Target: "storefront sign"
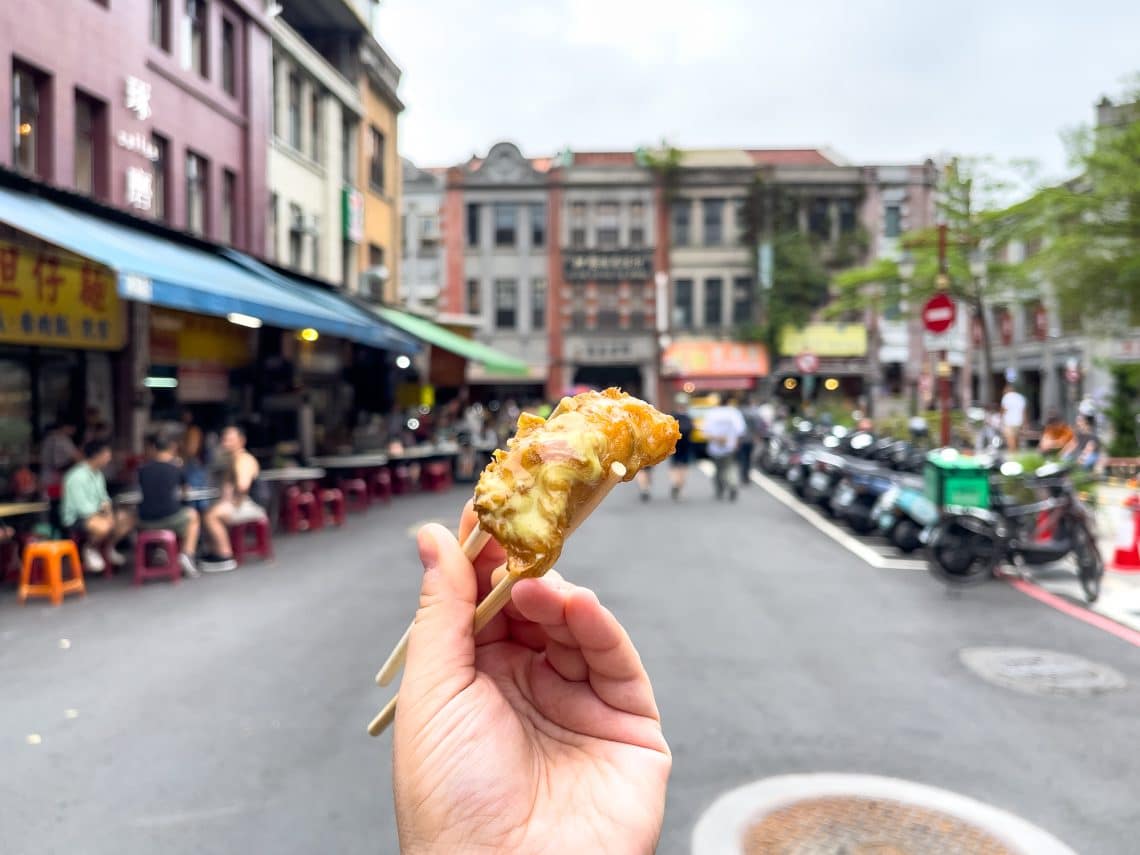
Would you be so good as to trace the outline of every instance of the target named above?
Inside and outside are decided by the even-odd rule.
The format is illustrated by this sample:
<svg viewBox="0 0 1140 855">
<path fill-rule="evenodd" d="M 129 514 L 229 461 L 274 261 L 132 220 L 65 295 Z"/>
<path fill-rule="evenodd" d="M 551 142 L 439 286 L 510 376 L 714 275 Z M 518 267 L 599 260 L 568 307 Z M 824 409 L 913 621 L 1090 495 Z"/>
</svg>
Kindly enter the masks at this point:
<svg viewBox="0 0 1140 855">
<path fill-rule="evenodd" d="M 811 352 L 820 357 L 839 356 L 865 356 L 867 348 L 867 330 L 865 326 L 854 324 L 829 324 L 822 323 L 809 325 L 800 329 L 785 327 L 782 332 L 780 340 L 780 354 L 794 355 L 805 352 Z"/>
<path fill-rule="evenodd" d="M 616 250 L 618 251 L 565 252 L 563 264 L 565 281 L 570 282 L 601 281 L 643 281 L 652 278 L 652 251 L 638 251 Z"/>
<path fill-rule="evenodd" d="M 122 306 L 115 287 L 116 277 L 110 270 L 87 260 L 59 251 L 35 250 L 0 240 L 0 342 L 73 348 L 114 350 L 123 347 L 125 330 Z"/>
<path fill-rule="evenodd" d="M 158 148 L 147 134 L 140 132 L 130 132 L 121 129 L 116 136 L 116 143 L 126 150 L 140 155 L 152 162 L 156 162 L 159 158 L 159 152 Z"/>
<path fill-rule="evenodd" d="M 254 357 L 256 333 L 252 330 L 232 324 L 224 319 L 155 307 L 150 312 L 150 360 L 153 365 L 215 367 L 225 374 L 228 369 L 242 367 L 251 363 Z"/>
<path fill-rule="evenodd" d="M 223 368 L 193 366 L 178 369 L 177 399 L 183 403 L 201 403 L 208 402 L 217 403 L 226 401 L 229 394 L 229 373 Z"/>
<path fill-rule="evenodd" d="M 125 81 L 124 91 L 126 108 L 133 113 L 140 120 L 146 121 L 152 114 L 150 103 L 151 95 L 151 84 L 133 76 L 128 76 Z"/>
<path fill-rule="evenodd" d="M 767 351 L 762 344 L 703 340 L 682 340 L 671 343 L 663 354 L 663 371 L 666 376 L 699 377 L 762 377 L 767 375 L 769 366 Z"/>
<path fill-rule="evenodd" d="M 150 211 L 153 203 L 153 176 L 152 171 L 133 166 L 126 169 L 126 200 L 128 205 L 139 210 Z"/>
<path fill-rule="evenodd" d="M 647 362 L 654 358 L 655 348 L 654 338 L 642 335 L 636 336 L 631 335 L 626 337 L 612 336 L 599 337 L 591 336 L 568 336 L 565 343 L 565 353 L 568 360 L 582 364 L 606 364 L 610 363 L 637 364 Z"/>
<path fill-rule="evenodd" d="M 346 186 L 342 191 L 342 210 L 343 236 L 345 240 L 358 244 L 363 241 L 364 231 L 364 204 L 363 195 L 356 189 Z"/>
</svg>

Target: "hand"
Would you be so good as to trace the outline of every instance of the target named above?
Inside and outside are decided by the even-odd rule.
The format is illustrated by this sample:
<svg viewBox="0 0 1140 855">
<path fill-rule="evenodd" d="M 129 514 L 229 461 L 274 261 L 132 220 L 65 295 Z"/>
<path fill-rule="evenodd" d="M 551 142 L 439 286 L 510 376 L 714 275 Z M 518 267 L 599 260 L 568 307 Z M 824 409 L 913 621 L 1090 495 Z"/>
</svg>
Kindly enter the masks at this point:
<svg viewBox="0 0 1140 855">
<path fill-rule="evenodd" d="M 568 584 L 552 571 L 541 579 L 522 580 L 513 587 L 512 603 L 475 638 L 472 629 L 476 604 L 491 588 L 490 573 L 505 559 L 501 547 L 492 540 L 471 567 L 455 538 L 440 525 L 428 525 L 419 531 L 418 541 L 424 572 L 420 603 L 411 635 L 395 724 L 393 769 L 396 812 L 401 850 L 406 855 L 429 853 L 648 853 L 654 851 L 663 820 L 666 785 L 671 763 L 649 679 L 625 630 L 591 591 Z M 477 523 L 469 502 L 461 520 L 460 537 L 464 539 Z"/>
</svg>

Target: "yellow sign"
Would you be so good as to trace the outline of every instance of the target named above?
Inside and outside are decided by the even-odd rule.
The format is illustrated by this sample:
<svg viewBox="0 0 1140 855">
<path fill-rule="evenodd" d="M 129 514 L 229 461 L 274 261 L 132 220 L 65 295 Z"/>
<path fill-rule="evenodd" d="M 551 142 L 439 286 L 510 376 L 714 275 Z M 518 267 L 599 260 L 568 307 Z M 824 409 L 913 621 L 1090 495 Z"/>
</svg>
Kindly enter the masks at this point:
<svg viewBox="0 0 1140 855">
<path fill-rule="evenodd" d="M 253 330 L 230 323 L 224 319 L 155 307 L 151 307 L 150 316 L 150 364 L 167 365 L 218 365 L 227 368 L 240 368 L 254 361 L 256 334 Z"/>
<path fill-rule="evenodd" d="M 73 348 L 114 350 L 123 347 L 125 340 L 124 312 L 117 293 L 115 274 L 108 268 L 59 250 L 37 250 L 0 240 L 0 342 Z"/>
<path fill-rule="evenodd" d="M 807 353 L 825 357 L 848 357 L 865 355 L 867 350 L 867 331 L 864 326 L 857 324 L 833 324 L 820 323 L 810 324 L 803 328 L 784 327 L 780 340 L 780 351 L 782 355 L 791 356 Z"/>
</svg>

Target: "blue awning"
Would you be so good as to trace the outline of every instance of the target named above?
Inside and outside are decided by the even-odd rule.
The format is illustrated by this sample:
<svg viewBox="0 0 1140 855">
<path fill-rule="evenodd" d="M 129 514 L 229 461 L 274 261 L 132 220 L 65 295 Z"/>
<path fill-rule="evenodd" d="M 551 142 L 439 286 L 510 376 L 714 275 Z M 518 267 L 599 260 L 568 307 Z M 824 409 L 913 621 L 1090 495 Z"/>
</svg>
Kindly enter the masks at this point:
<svg viewBox="0 0 1140 855">
<path fill-rule="evenodd" d="M 372 321 L 351 304 L 337 295 L 279 277 L 268 278 L 217 254 L 191 247 L 59 205 L 43 198 L 0 187 L 0 220 L 12 227 L 111 268 L 117 274 L 119 295 L 131 300 L 220 317 L 236 314 L 256 317 L 266 324 L 285 329 L 315 328 L 320 332 L 383 348 L 413 352 L 419 348 L 405 336 L 377 320 Z"/>
</svg>

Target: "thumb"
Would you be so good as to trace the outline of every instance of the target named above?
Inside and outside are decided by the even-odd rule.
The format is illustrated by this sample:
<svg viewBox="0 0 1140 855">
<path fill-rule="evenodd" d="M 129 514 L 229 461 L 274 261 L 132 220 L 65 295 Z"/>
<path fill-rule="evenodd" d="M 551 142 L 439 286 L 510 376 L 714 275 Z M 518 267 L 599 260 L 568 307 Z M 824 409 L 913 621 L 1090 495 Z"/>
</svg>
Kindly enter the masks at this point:
<svg viewBox="0 0 1140 855">
<path fill-rule="evenodd" d="M 475 572 L 459 544 L 447 529 L 437 524 L 429 524 L 420 529 L 417 539 L 421 561 L 424 567 L 419 606 L 410 635 L 405 674 L 400 691 L 400 710 L 416 710 L 416 717 L 429 718 L 472 682 L 475 676 L 475 652 L 473 626 L 477 590 Z"/>
</svg>

